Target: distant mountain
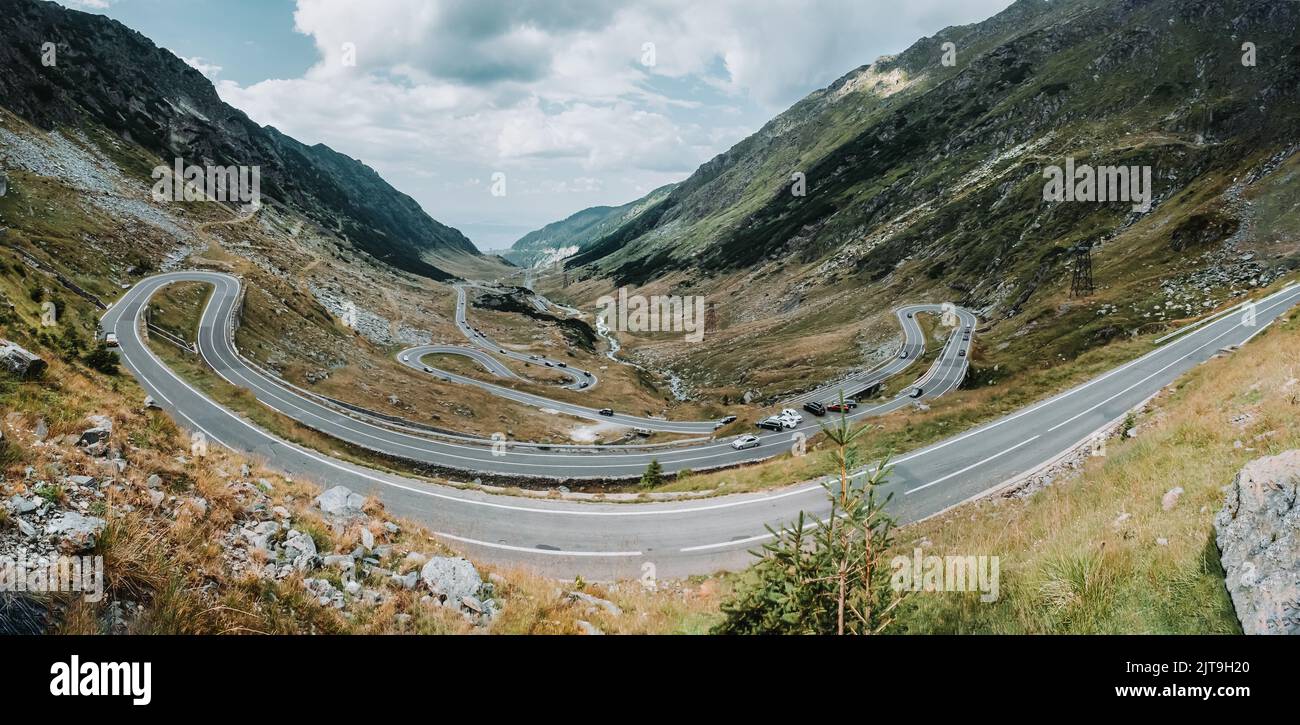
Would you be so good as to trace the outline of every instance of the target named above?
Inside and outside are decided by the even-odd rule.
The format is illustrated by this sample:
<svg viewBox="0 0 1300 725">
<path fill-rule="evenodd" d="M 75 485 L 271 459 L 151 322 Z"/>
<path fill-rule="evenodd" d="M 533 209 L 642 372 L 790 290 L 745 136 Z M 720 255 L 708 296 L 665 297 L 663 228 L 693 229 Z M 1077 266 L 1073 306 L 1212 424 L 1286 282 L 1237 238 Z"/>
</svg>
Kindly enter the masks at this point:
<svg viewBox="0 0 1300 725">
<path fill-rule="evenodd" d="M 945 29 L 900 53 L 854 70 L 826 88 L 816 91 L 698 170 L 655 204 L 571 256 L 565 266 L 621 284 L 639 284 L 670 273 L 707 276 L 763 266 L 806 265 L 820 277 L 855 278 L 862 285 L 882 280 L 910 260 L 968 304 L 1013 311 L 1047 279 L 1059 279 L 1074 244 L 1098 242 L 1150 218 L 1172 236 L 1164 258 L 1188 254 L 1177 238 L 1195 238 L 1203 246 L 1223 240 L 1235 227 L 1218 216 L 1230 199 L 1207 204 L 1250 171 L 1300 142 L 1300 3 L 1254 0 L 1021 0 L 982 23 Z M 1136 214 L 1125 204 L 1044 203 L 1043 168 L 1076 156 L 1081 164 L 1150 166 L 1154 171 L 1155 215 Z M 1247 40 L 1258 50 L 1254 67 L 1242 63 Z M 795 173 L 806 179 L 806 195 L 792 194 Z M 955 63 L 944 64 L 949 42 Z"/>
<path fill-rule="evenodd" d="M 602 206 L 592 207 L 578 212 L 561 221 L 551 223 L 520 238 L 503 257 L 520 267 L 543 266 L 561 261 L 594 243 L 610 232 L 631 221 L 663 199 L 677 185 L 671 184 L 656 189 L 640 199 L 618 207 Z"/>
<path fill-rule="evenodd" d="M 440 254 L 462 259 L 479 253 L 463 234 L 430 218 L 413 199 L 390 186 L 374 170 L 323 145 L 306 146 L 271 127 L 258 126 L 242 112 L 222 102 L 209 80 L 171 53 L 158 47 L 143 35 L 109 18 L 71 10 L 41 0 L 4 0 L 0 20 L 0 104 L 33 125 L 46 129 L 95 123 L 157 155 L 166 166 L 179 156 L 188 164 L 261 166 L 261 192 L 265 200 L 293 207 L 317 223 L 343 236 L 359 249 L 398 268 L 438 280 L 453 276 L 436 266 Z M 42 64 L 42 46 L 48 41 L 56 44 L 55 65 Z"/>
</svg>

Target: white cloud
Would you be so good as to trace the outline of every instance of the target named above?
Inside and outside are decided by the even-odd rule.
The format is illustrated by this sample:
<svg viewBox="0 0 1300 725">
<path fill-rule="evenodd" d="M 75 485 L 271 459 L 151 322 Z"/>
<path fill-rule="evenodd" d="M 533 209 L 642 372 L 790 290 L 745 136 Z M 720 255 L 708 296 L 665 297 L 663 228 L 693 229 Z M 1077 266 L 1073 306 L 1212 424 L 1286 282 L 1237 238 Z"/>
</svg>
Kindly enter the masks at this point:
<svg viewBox="0 0 1300 725">
<path fill-rule="evenodd" d="M 294 26 L 314 41 L 320 60 L 299 79 L 269 80 L 246 86 L 222 80 L 219 94 L 259 122 L 273 125 L 307 143 L 323 142 L 366 161 L 424 205 L 434 217 L 451 224 L 493 218 L 519 224 L 551 222 L 589 204 L 623 203 L 667 181 L 678 180 L 794 101 L 882 53 L 896 51 L 948 24 L 979 20 L 1005 7 L 1011 0 L 709 0 L 369 0 L 364 3 L 298 0 Z M 497 169 L 512 173 L 510 198 L 493 198 L 468 180 L 486 178 Z M 214 79 L 221 68 L 192 57 L 186 61 Z M 641 64 L 644 44 L 654 43 L 654 66 Z M 354 46 L 356 66 L 344 65 L 344 43 Z"/>
<path fill-rule="evenodd" d="M 215 82 L 222 70 L 222 66 L 208 63 L 201 57 L 186 57 L 178 55 L 186 64 L 197 70 L 210 80 Z"/>
</svg>

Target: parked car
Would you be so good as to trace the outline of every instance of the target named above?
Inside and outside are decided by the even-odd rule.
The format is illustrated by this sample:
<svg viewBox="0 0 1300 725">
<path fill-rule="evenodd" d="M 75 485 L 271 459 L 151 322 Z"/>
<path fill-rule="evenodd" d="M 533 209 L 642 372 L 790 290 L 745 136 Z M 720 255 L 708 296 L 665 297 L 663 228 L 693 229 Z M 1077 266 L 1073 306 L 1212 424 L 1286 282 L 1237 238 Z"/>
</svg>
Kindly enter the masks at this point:
<svg viewBox="0 0 1300 725">
<path fill-rule="evenodd" d="M 635 427 L 637 428 L 633 428 L 633 432 L 639 436 L 646 437 L 652 435 L 652 431 L 648 429 L 640 427 Z"/>
<path fill-rule="evenodd" d="M 780 417 L 787 417 L 795 420 L 798 422 L 802 422 L 803 418 L 797 411 L 791 408 L 785 408 L 777 415 Z"/>
<path fill-rule="evenodd" d="M 770 417 L 757 422 L 756 426 L 760 428 L 779 431 L 785 428 L 784 423 L 779 419 L 775 417 Z"/>
<path fill-rule="evenodd" d="M 915 398 L 920 398 L 923 393 L 923 388 L 918 386 L 914 388 L 912 392 L 910 393 L 910 397 Z"/>
<path fill-rule="evenodd" d="M 105 337 L 105 344 L 109 347 L 119 347 L 119 341 L 117 335 L 114 333 L 108 333 Z"/>
<path fill-rule="evenodd" d="M 606 416 L 614 416 L 614 411 L 609 408 L 603 408 L 598 411 L 599 415 Z"/>
<path fill-rule="evenodd" d="M 849 412 L 858 406 L 856 400 L 850 399 L 846 399 L 841 402 L 839 401 L 833 402 L 826 405 L 826 410 L 833 412 Z"/>
<path fill-rule="evenodd" d="M 726 425 L 733 422 L 738 418 L 734 415 L 728 415 L 721 418 L 718 422 L 722 425 Z"/>
<path fill-rule="evenodd" d="M 761 442 L 760 439 L 752 435 L 742 435 L 733 440 L 732 444 L 731 444 L 734 449 L 741 450 L 748 448 L 760 446 Z"/>
<path fill-rule="evenodd" d="M 822 404 L 811 400 L 803 405 L 804 410 L 816 416 L 824 416 L 827 411 L 826 407 Z"/>
</svg>

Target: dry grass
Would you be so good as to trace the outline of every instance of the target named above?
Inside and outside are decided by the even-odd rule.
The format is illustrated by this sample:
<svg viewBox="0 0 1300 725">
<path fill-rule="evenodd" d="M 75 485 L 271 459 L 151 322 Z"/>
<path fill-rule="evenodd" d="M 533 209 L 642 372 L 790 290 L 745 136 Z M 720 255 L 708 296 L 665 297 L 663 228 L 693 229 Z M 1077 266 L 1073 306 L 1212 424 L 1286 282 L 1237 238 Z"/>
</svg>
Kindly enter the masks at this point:
<svg viewBox="0 0 1300 725">
<path fill-rule="evenodd" d="M 961 507 L 943 516 L 905 529 L 898 548 L 905 554 L 924 539 L 927 553 L 1001 556 L 1001 597 L 994 603 L 982 605 L 974 594 L 915 593 L 898 623 L 900 632 L 1115 633 L 1230 633 L 1238 630 L 1213 543 L 1212 517 L 1224 503 L 1223 489 L 1248 460 L 1300 447 L 1300 363 L 1294 353 L 1300 345 L 1300 325 L 1294 320 L 1266 331 L 1243 350 L 1205 364 L 1155 401 L 1153 410 L 1140 418 L 1137 438 L 1112 441 L 1104 458 L 1093 458 L 1079 478 L 1062 481 L 1024 500 L 996 498 Z M 1175 486 L 1186 490 L 1172 511 L 1164 511 L 1160 499 Z"/>
</svg>

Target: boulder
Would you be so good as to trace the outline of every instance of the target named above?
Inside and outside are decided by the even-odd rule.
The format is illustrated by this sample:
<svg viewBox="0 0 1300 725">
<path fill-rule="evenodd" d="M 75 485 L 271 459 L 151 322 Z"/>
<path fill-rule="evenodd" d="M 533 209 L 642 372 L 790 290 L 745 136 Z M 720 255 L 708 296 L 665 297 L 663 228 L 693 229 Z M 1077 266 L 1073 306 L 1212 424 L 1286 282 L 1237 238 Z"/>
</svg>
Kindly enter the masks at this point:
<svg viewBox="0 0 1300 725">
<path fill-rule="evenodd" d="M 1225 582 L 1243 630 L 1249 634 L 1300 634 L 1300 502 L 1297 498 L 1297 488 L 1300 483 L 1300 450 L 1291 450 L 1278 455 L 1252 460 L 1239 472 L 1228 489 L 1225 505 L 1215 516 L 1216 541 L 1225 573 Z"/>
<path fill-rule="evenodd" d="M 299 571 L 308 571 L 314 567 L 318 552 L 314 541 L 310 535 L 296 530 L 290 530 L 284 543 L 285 558 L 289 560 L 294 568 Z"/>
<path fill-rule="evenodd" d="M 314 499 L 314 503 L 324 514 L 338 518 L 352 518 L 362 515 L 362 511 L 365 501 L 365 497 L 352 491 L 344 486 L 340 485 L 329 489 Z"/>
<path fill-rule="evenodd" d="M 0 369 L 21 378 L 34 378 L 42 374 L 47 367 L 47 363 L 38 356 L 13 342 L 0 338 Z"/>
<path fill-rule="evenodd" d="M 79 553 L 93 549 L 107 523 L 102 519 L 69 511 L 63 513 L 48 523 L 45 528 L 46 535 L 57 540 L 61 549 L 68 553 Z"/>
<path fill-rule="evenodd" d="M 477 598 L 482 587 L 482 580 L 476 568 L 466 559 L 459 557 L 434 557 L 424 564 L 420 572 L 420 578 L 434 597 L 444 604 L 450 602 L 458 606 L 465 597 Z"/>
<path fill-rule="evenodd" d="M 271 549 L 270 539 L 280 532 L 280 524 L 275 521 L 264 521 L 251 528 L 242 529 L 241 534 L 252 548 L 267 551 Z"/>
<path fill-rule="evenodd" d="M 40 500 L 37 496 L 25 497 L 15 493 L 9 500 L 10 508 L 12 512 L 19 515 L 29 513 L 36 510 L 40 505 Z"/>
<path fill-rule="evenodd" d="M 88 453 L 98 454 L 103 452 L 111 435 L 113 427 L 112 421 L 108 417 L 95 415 L 88 418 L 93 427 L 82 432 L 76 442 L 76 446 L 86 449 Z"/>
</svg>

